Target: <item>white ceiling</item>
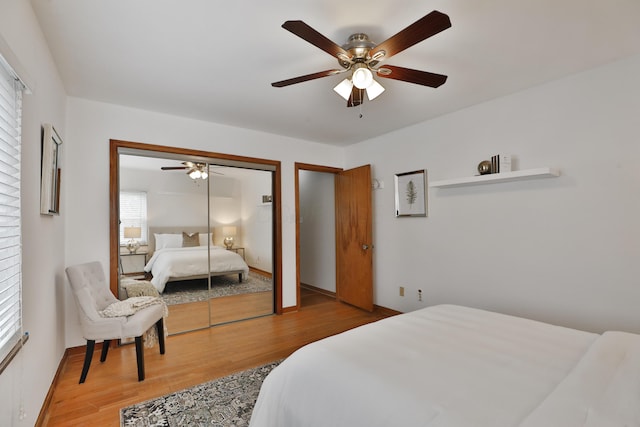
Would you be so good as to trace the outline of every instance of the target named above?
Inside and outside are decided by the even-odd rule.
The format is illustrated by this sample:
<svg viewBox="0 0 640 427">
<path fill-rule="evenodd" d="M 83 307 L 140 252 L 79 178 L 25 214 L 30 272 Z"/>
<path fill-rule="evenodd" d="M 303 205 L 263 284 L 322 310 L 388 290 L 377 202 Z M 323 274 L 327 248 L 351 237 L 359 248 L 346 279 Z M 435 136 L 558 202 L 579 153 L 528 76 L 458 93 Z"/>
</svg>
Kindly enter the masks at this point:
<svg viewBox="0 0 640 427">
<path fill-rule="evenodd" d="M 255 0 L 217 1 L 209 0 L 31 0 L 69 96 L 73 96 L 209 121 L 313 141 L 344 146 L 593 67 L 640 52 L 640 0 L 628 0 Z M 365 32 L 378 44 L 434 9 L 450 15 L 452 27 L 390 58 L 388 64 L 449 75 L 448 81 L 437 89 L 386 79 L 378 79 L 387 90 L 377 99 L 351 109 L 332 89 L 344 76 L 333 76 L 281 88 L 271 87 L 272 82 L 337 67 L 336 59 L 280 27 L 285 20 L 301 20 L 338 44 L 344 44 L 351 33 Z"/>
</svg>

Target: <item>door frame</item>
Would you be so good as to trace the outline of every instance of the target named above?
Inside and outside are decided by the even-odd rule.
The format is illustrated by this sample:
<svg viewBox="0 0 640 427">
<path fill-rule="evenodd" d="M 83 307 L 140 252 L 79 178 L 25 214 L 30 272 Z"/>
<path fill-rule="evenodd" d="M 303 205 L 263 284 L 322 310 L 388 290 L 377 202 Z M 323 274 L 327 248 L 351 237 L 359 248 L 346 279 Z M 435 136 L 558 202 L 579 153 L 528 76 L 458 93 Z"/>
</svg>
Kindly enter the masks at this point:
<svg viewBox="0 0 640 427">
<path fill-rule="evenodd" d="M 296 252 L 296 306 L 287 308 L 287 311 L 296 311 L 300 310 L 301 304 L 301 286 L 300 270 L 301 266 L 300 255 L 300 204 L 299 171 L 302 170 L 317 172 L 328 173 L 335 175 L 343 171 L 342 168 L 311 164 L 305 163 L 295 162 L 294 167 L 295 185 L 295 206 Z"/>
</svg>

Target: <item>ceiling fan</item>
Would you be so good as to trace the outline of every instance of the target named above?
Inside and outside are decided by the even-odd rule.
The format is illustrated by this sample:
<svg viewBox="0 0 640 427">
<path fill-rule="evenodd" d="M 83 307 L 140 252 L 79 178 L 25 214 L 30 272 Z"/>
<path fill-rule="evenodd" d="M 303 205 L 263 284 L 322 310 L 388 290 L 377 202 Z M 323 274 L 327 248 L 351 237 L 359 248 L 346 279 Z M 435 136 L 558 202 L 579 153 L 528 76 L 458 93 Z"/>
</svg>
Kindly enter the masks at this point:
<svg viewBox="0 0 640 427">
<path fill-rule="evenodd" d="M 378 77 L 403 81 L 436 88 L 445 83 L 447 76 L 418 70 L 389 65 L 380 65 L 380 62 L 450 27 L 451 23 L 448 16 L 438 11 L 433 11 L 380 44 L 373 43 L 365 33 L 358 33 L 351 35 L 347 43 L 342 46 L 336 44 L 300 20 L 286 21 L 282 27 L 335 57 L 342 68 L 322 71 L 272 83 L 273 87 L 283 87 L 298 83 L 352 71 L 351 79 L 346 78 L 333 89 L 347 101 L 348 108 L 362 104 L 365 91 L 369 100 L 374 99 L 384 91 L 383 87 L 372 78 L 375 73 Z"/>
<path fill-rule="evenodd" d="M 225 175 L 219 172 L 212 171 L 207 163 L 197 162 L 185 161 L 180 163 L 184 166 L 165 166 L 161 167 L 161 170 L 186 170 L 187 175 L 193 179 L 206 179 L 210 173 Z"/>
</svg>

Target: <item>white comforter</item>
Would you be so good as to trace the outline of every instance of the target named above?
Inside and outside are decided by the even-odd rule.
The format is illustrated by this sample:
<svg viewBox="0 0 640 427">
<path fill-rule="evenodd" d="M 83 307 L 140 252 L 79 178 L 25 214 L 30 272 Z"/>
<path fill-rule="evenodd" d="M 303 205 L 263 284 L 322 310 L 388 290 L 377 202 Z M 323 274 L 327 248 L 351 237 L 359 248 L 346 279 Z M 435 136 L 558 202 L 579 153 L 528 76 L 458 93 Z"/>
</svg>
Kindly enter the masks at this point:
<svg viewBox="0 0 640 427">
<path fill-rule="evenodd" d="M 586 411 L 593 420 L 589 426 L 640 425 L 639 337 L 631 334 L 634 350 L 596 350 L 602 339 L 611 341 L 608 337 L 519 318 L 465 307 L 442 305 L 389 318 L 303 347 L 287 359 L 268 376 L 263 385 L 251 419 L 250 427 L 454 427 L 485 426 L 568 427 L 582 425 L 579 420 L 587 419 L 583 405 L 593 409 Z M 631 408 L 632 415 L 626 415 L 627 424 L 603 423 L 611 414 L 611 410 L 599 409 L 599 404 L 607 406 L 616 401 L 615 411 Z M 630 368 L 634 376 L 631 385 L 621 385 L 627 380 L 623 368 Z M 586 359 L 593 359 L 596 366 L 604 359 L 609 367 L 599 371 Z M 616 384 L 610 394 L 604 384 Z M 583 372 L 594 377 L 584 380 Z M 624 354 L 633 355 L 626 363 Z"/>
<path fill-rule="evenodd" d="M 217 246 L 211 247 L 210 265 L 207 261 L 208 246 L 197 246 L 195 247 L 167 248 L 156 250 L 144 269 L 145 272 L 151 272 L 153 276 L 151 283 L 162 293 L 169 279 L 192 276 L 205 275 L 210 271 L 214 274 L 219 273 L 241 271 L 245 278 L 249 271 L 248 266 L 241 256 L 236 253 Z"/>
<path fill-rule="evenodd" d="M 556 426 L 561 427 L 579 427 L 640 426 L 640 335 L 614 331 L 608 331 L 596 340 L 574 369 L 525 421 L 520 427 Z"/>
</svg>

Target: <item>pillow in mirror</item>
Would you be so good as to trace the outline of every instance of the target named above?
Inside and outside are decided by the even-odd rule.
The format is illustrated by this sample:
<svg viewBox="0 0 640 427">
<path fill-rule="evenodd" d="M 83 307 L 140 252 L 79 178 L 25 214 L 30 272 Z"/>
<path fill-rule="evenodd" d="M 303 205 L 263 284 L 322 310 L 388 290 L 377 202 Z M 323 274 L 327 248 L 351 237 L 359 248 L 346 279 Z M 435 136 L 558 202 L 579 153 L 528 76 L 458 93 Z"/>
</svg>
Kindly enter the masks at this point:
<svg viewBox="0 0 640 427">
<path fill-rule="evenodd" d="M 199 236 L 199 245 L 202 246 L 207 246 L 209 241 L 213 246 L 213 233 L 200 233 Z"/>
<path fill-rule="evenodd" d="M 158 250 L 166 248 L 177 248 L 182 247 L 182 234 L 160 234 L 154 233 L 155 243 L 155 249 Z"/>
<path fill-rule="evenodd" d="M 191 247 L 200 246 L 199 232 L 190 233 L 182 232 L 182 247 Z"/>
</svg>

